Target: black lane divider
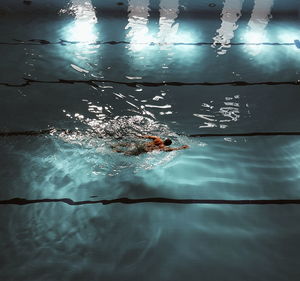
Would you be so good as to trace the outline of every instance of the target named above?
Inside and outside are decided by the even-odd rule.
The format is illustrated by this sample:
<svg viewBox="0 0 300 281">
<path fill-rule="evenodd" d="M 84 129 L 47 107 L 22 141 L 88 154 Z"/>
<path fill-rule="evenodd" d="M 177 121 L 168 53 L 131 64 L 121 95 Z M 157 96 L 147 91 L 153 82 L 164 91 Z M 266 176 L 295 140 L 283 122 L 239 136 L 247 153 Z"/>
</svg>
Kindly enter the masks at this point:
<svg viewBox="0 0 300 281">
<path fill-rule="evenodd" d="M 97 79 L 83 80 L 69 79 L 47 80 L 38 80 L 26 78 L 22 78 L 25 82 L 18 84 L 11 83 L 5 82 L 0 82 L 0 86 L 15 87 L 24 87 L 29 86 L 33 84 L 70 84 L 68 85 L 77 84 L 85 84 L 90 85 L 95 87 L 99 87 L 98 83 L 106 83 L 124 85 L 131 87 L 136 87 L 141 86 L 150 87 L 173 86 L 223 86 L 227 85 L 232 86 L 248 86 L 265 85 L 274 86 L 283 85 L 287 85 L 300 86 L 300 80 L 290 81 L 268 81 L 254 82 L 240 81 L 218 82 L 186 82 L 166 81 L 158 82 L 136 81 L 119 81 L 104 79 Z"/>
<path fill-rule="evenodd" d="M 285 132 L 266 132 L 232 133 L 213 133 L 191 134 L 190 135 L 184 134 L 179 134 L 177 135 L 184 136 L 194 138 L 200 137 L 198 138 L 219 137 L 243 137 L 266 136 L 300 136 L 300 131 L 293 131 L 287 132 L 289 131 Z M 34 136 L 51 135 L 49 134 L 55 135 L 55 133 L 64 133 L 68 134 L 75 133 L 73 132 L 77 133 L 79 132 L 75 130 L 63 129 L 56 129 L 52 128 L 52 129 L 37 130 L 35 131 L 31 130 L 27 131 L 18 131 L 6 132 L 0 131 L 0 137 L 4 137 L 27 136 Z M 99 134 L 99 138 L 101 137 Z"/>
<path fill-rule="evenodd" d="M 31 200 L 22 198 L 14 198 L 6 200 L 0 200 L 0 205 L 25 205 L 41 203 L 63 203 L 74 206 L 80 205 L 99 204 L 106 205 L 119 203 L 122 204 L 129 204 L 152 203 L 156 203 L 179 204 L 212 204 L 235 205 L 277 205 L 296 204 L 300 204 L 300 199 L 276 199 L 254 200 L 233 200 L 211 199 L 175 199 L 158 197 L 148 198 L 132 199 L 124 197 L 125 198 L 120 198 L 108 200 L 97 200 L 93 201 L 89 200 L 83 201 L 74 201 L 70 198 L 50 199 L 35 199 Z"/>
<path fill-rule="evenodd" d="M 109 41 L 98 41 L 90 43 L 78 41 L 70 41 L 61 39 L 57 42 L 52 42 L 47 40 L 41 39 L 34 39 L 26 40 L 12 39 L 16 42 L 0 42 L 0 45 L 63 45 L 61 46 L 70 45 L 80 44 L 93 45 L 118 45 L 123 44 L 128 45 L 132 43 L 129 41 L 113 41 L 115 40 Z M 245 45 L 250 46 L 259 46 L 263 45 L 268 46 L 295 46 L 298 48 L 297 40 L 295 40 L 294 43 L 280 42 L 262 42 L 258 43 L 242 42 L 235 42 L 228 44 L 224 44 L 212 42 L 195 42 L 191 43 L 183 42 L 175 42 L 167 44 L 176 46 L 180 45 L 189 46 L 218 46 L 216 47 L 225 46 L 241 46 Z M 152 42 L 147 43 L 135 43 L 133 44 L 146 45 L 150 45 L 152 46 L 161 45 L 160 43 Z"/>
<path fill-rule="evenodd" d="M 5 137 L 22 136 L 35 136 L 48 135 L 53 133 L 58 132 L 72 133 L 72 130 L 58 129 L 44 129 L 46 130 L 42 130 L 32 131 L 33 130 L 27 131 L 22 131 L 4 132 L 0 132 L 0 137 Z"/>
</svg>

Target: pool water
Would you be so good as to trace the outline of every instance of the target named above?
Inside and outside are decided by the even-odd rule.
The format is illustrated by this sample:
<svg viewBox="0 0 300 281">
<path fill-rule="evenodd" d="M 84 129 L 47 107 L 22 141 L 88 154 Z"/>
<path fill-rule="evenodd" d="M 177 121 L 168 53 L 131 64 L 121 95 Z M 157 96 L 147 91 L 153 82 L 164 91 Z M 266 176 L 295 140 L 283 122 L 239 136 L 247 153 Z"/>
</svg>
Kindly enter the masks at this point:
<svg viewBox="0 0 300 281">
<path fill-rule="evenodd" d="M 184 0 L 72 1 L 14 1 L 2 0 L 0 6 L 0 47 L 1 51 L 0 78 L 0 236 L 0 280 L 210 280 L 296 280 L 299 275 L 299 205 L 300 134 L 299 121 L 300 51 L 298 47 L 300 12 L 297 1 L 261 0 L 249 1 L 245 0 L 205 1 Z M 189 149 L 167 153 L 159 152 L 130 156 L 112 152 L 111 145 L 137 141 L 137 136 L 146 134 L 172 138 L 174 148 L 187 144 Z"/>
</svg>

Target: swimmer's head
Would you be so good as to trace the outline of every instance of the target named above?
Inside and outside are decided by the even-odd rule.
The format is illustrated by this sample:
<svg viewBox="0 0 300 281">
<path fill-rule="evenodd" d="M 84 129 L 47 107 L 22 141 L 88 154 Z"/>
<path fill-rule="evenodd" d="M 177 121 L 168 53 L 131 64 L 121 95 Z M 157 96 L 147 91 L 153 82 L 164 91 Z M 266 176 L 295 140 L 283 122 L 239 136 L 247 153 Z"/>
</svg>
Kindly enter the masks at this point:
<svg viewBox="0 0 300 281">
<path fill-rule="evenodd" d="M 167 140 L 164 140 L 164 145 L 167 146 L 171 145 L 172 144 L 172 140 L 169 139 L 165 139 Z"/>
</svg>

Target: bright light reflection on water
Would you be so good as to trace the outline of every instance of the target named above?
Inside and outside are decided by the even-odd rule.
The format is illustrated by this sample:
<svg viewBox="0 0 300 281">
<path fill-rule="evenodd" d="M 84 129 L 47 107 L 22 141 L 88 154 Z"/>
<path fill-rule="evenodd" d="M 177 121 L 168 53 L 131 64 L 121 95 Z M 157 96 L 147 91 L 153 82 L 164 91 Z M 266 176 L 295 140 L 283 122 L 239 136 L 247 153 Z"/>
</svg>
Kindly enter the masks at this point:
<svg viewBox="0 0 300 281">
<path fill-rule="evenodd" d="M 149 1 L 147 0 L 140 1 L 134 0 L 129 0 L 128 13 L 129 11 L 128 23 L 125 29 L 128 29 L 127 37 L 130 41 L 129 49 L 133 52 L 139 52 L 143 51 L 143 54 L 151 50 L 150 45 L 158 45 L 160 49 L 170 49 L 174 43 L 191 43 L 196 41 L 191 32 L 184 32 L 179 30 L 179 25 L 176 21 L 179 11 L 179 1 L 161 0 L 159 10 L 160 16 L 158 24 L 160 30 L 156 33 L 149 29 Z M 182 49 L 191 50 L 190 46 L 188 46 Z"/>
<path fill-rule="evenodd" d="M 293 55 L 294 58 L 299 60 L 300 56 L 299 57 L 300 52 L 300 48 L 299 50 L 294 43 L 295 40 L 299 40 L 300 38 L 300 32 L 299 30 L 286 27 L 284 28 L 282 28 L 278 29 L 277 34 L 278 42 L 283 43 L 291 43 L 295 45 L 291 46 L 286 46 L 285 51 L 289 54 Z"/>
<path fill-rule="evenodd" d="M 71 24 L 66 33 L 66 37 L 68 41 L 73 41 L 89 43 L 95 42 L 97 39 L 96 31 L 93 23 L 88 22 L 84 21 L 78 21 L 76 20 L 75 22 Z"/>
<path fill-rule="evenodd" d="M 270 47 L 261 44 L 269 41 L 265 32 L 263 31 L 261 32 L 249 31 L 244 33 L 244 42 L 248 43 L 248 45 L 245 45 L 245 49 L 247 53 L 254 56 L 260 54 L 260 53 Z"/>
<path fill-rule="evenodd" d="M 278 27 L 267 30 L 260 32 L 247 31 L 243 33 L 241 31 L 241 39 L 245 42 L 250 44 L 243 46 L 243 50 L 248 54 L 252 56 L 253 63 L 257 65 L 263 65 L 267 67 L 273 71 L 277 71 L 280 67 L 280 62 L 279 57 L 283 58 L 296 60 L 300 61 L 299 50 L 295 45 L 294 42 L 297 38 L 300 38 L 300 33 L 298 30 L 291 28 Z M 288 44 L 290 45 L 276 45 L 272 46 L 272 43 Z M 262 43 L 268 43 L 271 45 L 265 45 Z"/>
<path fill-rule="evenodd" d="M 73 21 L 68 22 L 60 32 L 61 36 L 65 40 L 76 43 L 74 44 L 67 43 L 64 49 L 60 49 L 65 60 L 67 57 L 70 61 L 69 67 L 75 71 L 85 75 L 91 72 L 95 77 L 99 77 L 101 75 L 93 70 L 98 67 L 98 59 L 92 59 L 98 56 L 100 45 L 93 45 L 98 39 L 98 34 L 99 28 L 95 10 L 90 0 L 86 1 L 80 0 L 71 0 L 67 9 L 61 9 L 60 14 L 67 14 L 75 17 Z"/>
<path fill-rule="evenodd" d="M 92 4 L 91 0 L 73 0 L 69 3 L 69 7 L 60 11 L 61 14 L 65 13 L 67 14 L 74 15 L 75 17 L 74 21 L 66 26 L 63 31 L 65 34 L 64 38 L 69 41 L 74 41 L 84 43 L 92 43 L 96 41 L 98 36 L 96 31 L 95 24 L 97 24 L 97 19 L 95 9 Z"/>
</svg>

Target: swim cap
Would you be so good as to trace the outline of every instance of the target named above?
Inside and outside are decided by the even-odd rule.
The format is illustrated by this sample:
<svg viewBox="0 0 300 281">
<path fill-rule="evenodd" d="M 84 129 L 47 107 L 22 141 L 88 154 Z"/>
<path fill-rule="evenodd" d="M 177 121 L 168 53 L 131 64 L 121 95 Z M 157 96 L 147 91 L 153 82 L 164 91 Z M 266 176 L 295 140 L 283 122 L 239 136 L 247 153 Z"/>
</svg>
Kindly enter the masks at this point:
<svg viewBox="0 0 300 281">
<path fill-rule="evenodd" d="M 167 138 L 164 142 L 164 145 L 168 146 L 172 144 L 172 140 L 168 139 Z"/>
</svg>

